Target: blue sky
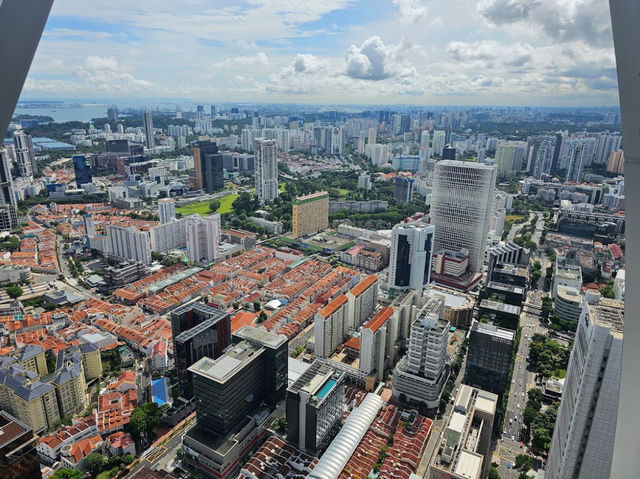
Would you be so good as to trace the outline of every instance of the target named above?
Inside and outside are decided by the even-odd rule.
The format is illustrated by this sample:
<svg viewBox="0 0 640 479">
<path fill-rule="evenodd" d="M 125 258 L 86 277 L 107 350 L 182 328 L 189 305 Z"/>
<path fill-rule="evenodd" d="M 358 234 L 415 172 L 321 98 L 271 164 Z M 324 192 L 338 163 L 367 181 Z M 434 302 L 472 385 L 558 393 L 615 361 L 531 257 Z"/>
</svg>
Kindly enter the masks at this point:
<svg viewBox="0 0 640 479">
<path fill-rule="evenodd" d="M 614 105 L 618 102 L 608 5 L 605 0 L 359 0 L 249 0 L 242 2 L 215 0 L 164 0 L 89 2 L 82 0 L 56 0 L 29 74 L 22 98 L 55 98 L 104 99 L 132 97 L 143 99 L 183 98 L 195 101 L 284 102 L 347 104 L 414 104 L 418 105 L 457 104 L 540 105 Z"/>
</svg>

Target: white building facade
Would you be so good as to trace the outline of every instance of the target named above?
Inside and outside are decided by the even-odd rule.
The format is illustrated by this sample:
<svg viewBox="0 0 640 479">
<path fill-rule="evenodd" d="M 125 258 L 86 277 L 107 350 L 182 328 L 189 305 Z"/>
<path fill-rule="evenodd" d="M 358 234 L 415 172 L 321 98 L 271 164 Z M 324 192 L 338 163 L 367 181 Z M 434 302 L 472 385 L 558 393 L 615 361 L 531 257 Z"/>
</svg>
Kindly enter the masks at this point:
<svg viewBox="0 0 640 479">
<path fill-rule="evenodd" d="M 496 167 L 490 165 L 452 160 L 444 160 L 436 163 L 430 213 L 431 217 L 431 224 L 435 226 L 434 247 L 436 251 L 443 249 L 455 251 L 467 249 L 470 255 L 470 269 L 476 273 L 482 270 L 492 210 L 491 206 L 495 196 Z"/>
</svg>

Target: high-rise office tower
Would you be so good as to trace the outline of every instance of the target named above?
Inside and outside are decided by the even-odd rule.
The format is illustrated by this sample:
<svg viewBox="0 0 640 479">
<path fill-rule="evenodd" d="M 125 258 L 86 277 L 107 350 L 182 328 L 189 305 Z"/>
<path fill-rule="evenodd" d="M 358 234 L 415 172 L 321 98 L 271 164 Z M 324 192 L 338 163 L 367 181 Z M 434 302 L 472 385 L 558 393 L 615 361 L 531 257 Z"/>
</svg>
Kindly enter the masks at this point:
<svg viewBox="0 0 640 479">
<path fill-rule="evenodd" d="M 433 154 L 438 156 L 442 156 L 444 146 L 445 146 L 446 135 L 446 131 L 434 131 L 432 141 Z"/>
<path fill-rule="evenodd" d="M 402 223 L 394 226 L 392 233 L 392 240 L 389 267 L 389 289 L 402 290 L 409 288 L 414 289 L 421 293 L 423 289 L 430 281 L 430 276 L 434 238 L 438 231 L 431 225 L 420 223 Z"/>
<path fill-rule="evenodd" d="M 194 189 L 201 189 L 208 193 L 214 192 L 224 188 L 224 178 L 223 155 L 218 152 L 217 143 L 209 141 L 199 141 L 194 148 L 193 157 L 194 155 L 195 180 Z"/>
<path fill-rule="evenodd" d="M 424 402 L 430 409 L 438 406 L 443 388 L 448 376 L 448 370 L 445 368 L 450 325 L 448 321 L 439 319 L 444 303 L 444 297 L 436 296 L 428 301 L 418 313 L 410 328 L 409 345 L 407 355 L 398 362 L 392 376 L 392 391 L 394 398 L 399 399 L 402 394 L 411 401 Z"/>
<path fill-rule="evenodd" d="M 6 204 L 11 205 L 15 208 L 17 208 L 17 201 L 15 195 L 11 170 L 9 162 L 9 158 L 4 149 L 0 149 L 0 204 Z"/>
<path fill-rule="evenodd" d="M 278 195 L 278 171 L 277 160 L 276 141 L 262 138 L 257 138 L 254 143 L 255 157 L 255 175 L 256 195 L 262 204 L 273 201 Z"/>
<path fill-rule="evenodd" d="M 317 454 L 323 451 L 339 430 L 341 425 L 345 401 L 344 386 L 345 374 L 320 361 L 314 361 L 306 371 L 287 389 L 286 402 L 287 430 L 287 439 L 301 449 L 313 454 Z"/>
<path fill-rule="evenodd" d="M 189 368 L 193 378 L 193 387 L 196 409 L 196 424 L 185 433 L 183 440 L 183 461 L 188 469 L 204 477 L 220 479 L 229 479 L 237 477 L 240 471 L 240 459 L 252 451 L 258 444 L 268 424 L 269 412 L 274 408 L 273 401 L 278 395 L 275 391 L 281 391 L 280 400 L 286 390 L 287 344 L 286 337 L 265 331 L 247 331 L 243 327 L 234 338 L 234 343 L 217 359 L 204 357 Z"/>
<path fill-rule="evenodd" d="M 244 341 L 265 349 L 266 372 L 264 382 L 265 398 L 264 400 L 270 407 L 275 408 L 278 402 L 285 398 L 288 381 L 288 355 L 287 338 L 283 335 L 270 332 L 250 326 L 243 326 L 232 334 L 232 340 L 234 344 Z"/>
<path fill-rule="evenodd" d="M 119 260 L 135 260 L 147 264 L 151 264 L 151 252 L 148 232 L 139 231 L 133 226 L 124 227 L 122 226 L 111 225 L 107 227 L 108 247 L 108 251 L 111 256 Z"/>
<path fill-rule="evenodd" d="M 434 173 L 434 180 L 430 211 L 431 221 L 435 228 L 434 250 L 438 251 L 445 249 L 455 251 L 468 249 L 470 257 L 470 270 L 474 272 L 481 271 L 483 264 L 491 213 L 491 205 L 495 195 L 496 167 L 485 164 L 447 160 L 436 162 Z"/>
<path fill-rule="evenodd" d="M 92 181 L 92 174 L 91 165 L 87 161 L 86 155 L 73 155 L 72 159 L 77 187 L 79 188 L 81 185 L 91 183 Z"/>
<path fill-rule="evenodd" d="M 146 147 L 150 149 L 154 148 L 155 144 L 154 130 L 153 125 L 152 112 L 149 110 L 145 110 L 143 113 L 143 123 L 145 131 L 145 141 Z"/>
<path fill-rule="evenodd" d="M 165 224 L 171 221 L 176 218 L 175 201 L 173 198 L 163 198 L 158 200 L 158 208 L 159 220 L 161 224 Z"/>
<path fill-rule="evenodd" d="M 174 354 L 177 373 L 182 392 L 187 398 L 192 396 L 192 376 L 187 369 L 205 356 L 216 360 L 231 343 L 231 335 L 230 316 L 226 313 L 203 303 L 189 303 L 173 310 L 171 314 L 172 335 L 174 340 Z"/>
<path fill-rule="evenodd" d="M 23 130 L 15 130 L 13 138 L 16 155 L 19 176 L 24 178 L 31 177 L 37 173 L 37 168 L 34 150 L 31 135 L 26 134 Z"/>
<path fill-rule="evenodd" d="M 559 408 L 546 468 L 545 477 L 552 479 L 590 479 L 609 478 L 611 471 L 618 407 L 622 357 L 624 302 L 610 299 L 599 299 L 595 298 L 584 302 L 566 375 L 561 404 Z"/>
<path fill-rule="evenodd" d="M 515 335 L 515 331 L 498 327 L 494 325 L 475 322 L 471 328 L 465 375 L 465 383 L 495 393 L 502 394 L 506 387 Z"/>
<path fill-rule="evenodd" d="M 395 177 L 394 180 L 394 196 L 397 201 L 407 203 L 411 202 L 413 195 L 415 181 L 413 178 L 401 177 Z"/>
<path fill-rule="evenodd" d="M 455 160 L 456 158 L 456 148 L 454 147 L 449 146 L 445 146 L 442 151 L 442 159 L 445 160 Z"/>
<path fill-rule="evenodd" d="M 213 214 L 202 218 L 198 215 L 190 215 L 185 220 L 187 251 L 188 260 L 194 263 L 215 261 L 219 256 L 220 228 L 220 214 Z"/>
</svg>

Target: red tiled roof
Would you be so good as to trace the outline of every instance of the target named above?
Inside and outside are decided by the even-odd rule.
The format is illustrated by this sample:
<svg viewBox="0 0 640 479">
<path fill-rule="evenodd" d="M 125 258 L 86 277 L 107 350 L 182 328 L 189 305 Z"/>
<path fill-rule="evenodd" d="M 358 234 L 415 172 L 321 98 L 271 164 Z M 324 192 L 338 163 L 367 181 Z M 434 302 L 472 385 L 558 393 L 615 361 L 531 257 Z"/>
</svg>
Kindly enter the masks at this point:
<svg viewBox="0 0 640 479">
<path fill-rule="evenodd" d="M 371 286 L 377 282 L 377 276 L 372 274 L 363 280 L 359 282 L 356 286 L 351 289 L 350 292 L 353 296 L 357 297 L 367 290 Z"/>
<path fill-rule="evenodd" d="M 326 318 L 334 313 L 342 306 L 347 303 L 346 295 L 342 294 L 325 306 L 318 312 L 322 317 Z"/>
<path fill-rule="evenodd" d="M 393 313 L 393 308 L 390 306 L 386 306 L 376 313 L 373 318 L 364 325 L 363 328 L 369 329 L 375 332 L 390 318 Z"/>
</svg>

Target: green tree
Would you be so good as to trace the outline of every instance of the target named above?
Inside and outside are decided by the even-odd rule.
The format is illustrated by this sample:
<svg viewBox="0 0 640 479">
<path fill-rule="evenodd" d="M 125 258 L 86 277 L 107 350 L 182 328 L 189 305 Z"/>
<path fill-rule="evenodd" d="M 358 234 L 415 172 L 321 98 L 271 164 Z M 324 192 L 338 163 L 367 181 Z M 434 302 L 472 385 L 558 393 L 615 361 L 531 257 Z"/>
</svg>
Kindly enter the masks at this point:
<svg viewBox="0 0 640 479">
<path fill-rule="evenodd" d="M 209 210 L 213 213 L 217 211 L 220 207 L 221 206 L 221 202 L 218 200 L 214 200 L 209 203 Z"/>
<path fill-rule="evenodd" d="M 132 436 L 135 440 L 140 440 L 153 431 L 153 429 L 162 421 L 162 411 L 156 403 L 146 403 L 143 405 L 135 409 L 132 413 L 130 419 L 129 429 Z"/>
<path fill-rule="evenodd" d="M 15 299 L 23 295 L 23 289 L 18 286 L 8 286 L 5 290 L 6 293 L 10 298 Z"/>
<path fill-rule="evenodd" d="M 105 458 L 101 454 L 95 453 L 90 453 L 85 459 L 85 464 L 88 470 L 94 477 L 100 473 L 102 469 L 105 464 Z"/>
<path fill-rule="evenodd" d="M 501 478 L 496 467 L 492 465 L 489 470 L 487 478 L 490 479 L 501 479 Z"/>
<path fill-rule="evenodd" d="M 51 479 L 83 479 L 83 473 L 75 469 L 69 468 L 61 468 L 56 471 L 51 477 Z"/>
<path fill-rule="evenodd" d="M 256 312 L 261 310 L 261 306 L 259 302 L 258 301 L 254 301 L 253 304 L 253 308 Z"/>
<path fill-rule="evenodd" d="M 258 317 L 258 318 L 257 322 L 260 323 L 264 322 L 267 318 L 267 316 L 265 312 L 263 311 L 261 311 Z"/>
<path fill-rule="evenodd" d="M 546 429 L 541 427 L 534 429 L 532 443 L 534 447 L 541 450 L 545 450 L 550 446 L 551 438 Z"/>
<path fill-rule="evenodd" d="M 526 472 L 533 467 L 533 461 L 531 457 L 525 454 L 518 454 L 515 461 L 515 468 L 521 470 L 522 472 Z"/>
</svg>

